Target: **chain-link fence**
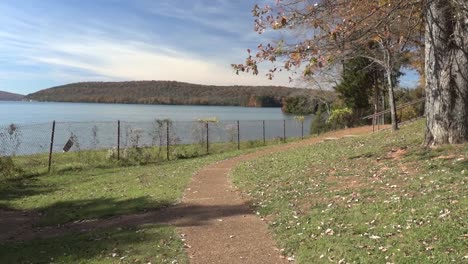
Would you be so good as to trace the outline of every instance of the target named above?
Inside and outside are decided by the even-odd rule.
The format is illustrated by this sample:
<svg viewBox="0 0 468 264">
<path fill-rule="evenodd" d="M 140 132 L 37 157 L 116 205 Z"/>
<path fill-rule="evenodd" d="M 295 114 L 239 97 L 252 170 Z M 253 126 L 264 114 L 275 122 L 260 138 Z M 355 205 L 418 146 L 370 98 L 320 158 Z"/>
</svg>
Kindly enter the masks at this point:
<svg viewBox="0 0 468 264">
<path fill-rule="evenodd" d="M 17 167 L 32 173 L 46 172 L 52 169 L 77 168 L 85 166 L 98 166 L 116 162 L 134 164 L 141 164 L 159 162 L 165 160 L 189 158 L 204 155 L 254 147 L 283 142 L 293 138 L 299 139 L 309 134 L 311 119 L 301 120 L 291 120 L 225 121 L 184 121 L 156 120 L 148 122 L 130 122 L 126 121 L 106 122 L 55 122 L 39 124 L 19 125 L 15 124 L 0 126 L 0 157 L 10 157 Z"/>
</svg>

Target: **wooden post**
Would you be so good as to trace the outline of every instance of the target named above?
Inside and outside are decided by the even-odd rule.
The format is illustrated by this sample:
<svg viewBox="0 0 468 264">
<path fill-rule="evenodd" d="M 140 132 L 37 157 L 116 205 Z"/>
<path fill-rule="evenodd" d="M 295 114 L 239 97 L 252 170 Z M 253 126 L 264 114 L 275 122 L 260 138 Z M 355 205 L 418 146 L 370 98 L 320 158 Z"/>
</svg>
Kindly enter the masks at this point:
<svg viewBox="0 0 468 264">
<path fill-rule="evenodd" d="M 283 120 L 283 140 L 285 144 L 286 141 L 286 120 Z"/>
<path fill-rule="evenodd" d="M 377 131 L 381 130 L 380 129 L 380 124 L 382 120 L 382 116 L 384 116 L 382 114 L 378 116 L 377 127 Z"/>
<path fill-rule="evenodd" d="M 48 164 L 48 172 L 52 171 L 51 170 L 52 161 L 53 145 L 54 143 L 55 127 L 56 124 L 55 119 L 52 124 L 51 140 L 50 143 L 49 157 Z"/>
<path fill-rule="evenodd" d="M 238 150 L 240 150 L 240 122 L 238 119 L 237 124 L 237 133 L 238 131 L 237 136 L 237 141 L 238 145 L 237 143 L 238 147 L 237 145 Z"/>
<path fill-rule="evenodd" d="M 265 146 L 266 144 L 266 134 L 265 131 L 266 133 L 265 124 L 265 120 L 263 120 L 263 142 Z"/>
<path fill-rule="evenodd" d="M 166 121 L 166 148 L 167 160 L 170 160 L 170 143 L 169 126 L 169 121 Z"/>
<path fill-rule="evenodd" d="M 209 154 L 209 124 L 210 123 L 206 122 L 206 153 Z"/>
<path fill-rule="evenodd" d="M 120 120 L 118 120 L 117 125 L 117 160 L 120 160 L 120 139 L 121 129 Z"/>
</svg>

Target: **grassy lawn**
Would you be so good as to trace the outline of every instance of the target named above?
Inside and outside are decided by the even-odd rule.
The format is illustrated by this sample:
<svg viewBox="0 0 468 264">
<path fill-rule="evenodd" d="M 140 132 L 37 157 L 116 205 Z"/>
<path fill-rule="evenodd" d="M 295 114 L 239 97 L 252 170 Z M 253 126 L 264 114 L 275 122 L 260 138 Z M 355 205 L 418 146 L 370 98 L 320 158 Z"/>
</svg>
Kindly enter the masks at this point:
<svg viewBox="0 0 468 264">
<path fill-rule="evenodd" d="M 43 216 L 38 224 L 43 226 L 61 224 L 77 220 L 96 218 L 139 212 L 149 209 L 156 209 L 174 204 L 181 196 L 192 176 L 197 170 L 207 164 L 253 150 L 243 150 L 205 156 L 196 158 L 170 161 L 158 164 L 135 166 L 122 166 L 92 167 L 88 169 L 72 165 L 48 174 L 36 176 L 19 177 L 2 181 L 0 187 L 0 207 L 17 210 L 32 210 L 41 212 Z"/>
<path fill-rule="evenodd" d="M 253 198 L 259 214 L 266 217 L 280 245 L 286 254 L 294 255 L 298 263 L 468 263 L 468 176 L 468 145 L 448 146 L 433 150 L 427 150 L 420 147 L 423 138 L 424 122 L 418 122 L 407 126 L 394 133 L 388 131 L 366 136 L 323 142 L 316 145 L 271 155 L 254 161 L 245 162 L 235 169 L 233 176 L 235 184 Z"/>
<path fill-rule="evenodd" d="M 133 213 L 156 209 L 174 204 L 181 196 L 193 174 L 205 165 L 227 158 L 254 151 L 264 144 L 259 141 L 248 141 L 241 144 L 242 151 L 237 151 L 237 144 L 231 143 L 210 144 L 210 155 L 205 155 L 203 145 L 189 145 L 172 148 L 171 161 L 164 161 L 165 149 L 151 148 L 144 149 L 135 156 L 125 157 L 120 162 L 107 158 L 108 151 L 86 151 L 54 154 L 54 165 L 51 174 L 46 173 L 47 158 L 45 154 L 15 157 L 14 165 L 22 170 L 10 177 L 0 179 L 0 208 L 15 210 L 40 212 L 41 217 L 35 225 L 40 226 L 57 225 L 82 220 L 100 218 Z M 0 263 L 188 263 L 182 242 L 172 226 L 149 224 L 129 228 L 108 229 L 86 234 L 72 234 L 51 238 L 0 244 Z M 269 140 L 266 145 L 280 144 L 281 140 Z M 293 141 L 299 139 L 287 139 Z"/>
<path fill-rule="evenodd" d="M 204 165 L 241 154 L 254 151 L 254 148 L 194 158 L 139 166 L 121 166 L 109 164 L 89 168 L 71 163 L 62 163 L 61 169 L 48 174 L 2 179 L 0 187 L 0 208 L 40 212 L 42 216 L 36 225 L 47 226 L 67 223 L 72 221 L 99 218 L 140 212 L 168 206 L 175 203 L 181 196 L 193 174 Z M 109 229 L 87 234 L 71 234 L 54 238 L 40 239 L 25 242 L 5 243 L 0 246 L 0 263 L 173 263 L 188 263 L 183 247 L 183 243 L 173 227 L 161 225 L 144 225 L 128 229 Z"/>
<path fill-rule="evenodd" d="M 9 243 L 0 246 L 0 263 L 146 263 L 169 263 L 173 264 L 178 263 L 188 263 L 188 259 L 184 253 L 182 240 L 180 240 L 172 227 L 157 225 L 145 225 L 137 228 L 104 230 L 90 234 L 72 234 L 54 238 L 28 241 L 23 243 Z"/>
</svg>

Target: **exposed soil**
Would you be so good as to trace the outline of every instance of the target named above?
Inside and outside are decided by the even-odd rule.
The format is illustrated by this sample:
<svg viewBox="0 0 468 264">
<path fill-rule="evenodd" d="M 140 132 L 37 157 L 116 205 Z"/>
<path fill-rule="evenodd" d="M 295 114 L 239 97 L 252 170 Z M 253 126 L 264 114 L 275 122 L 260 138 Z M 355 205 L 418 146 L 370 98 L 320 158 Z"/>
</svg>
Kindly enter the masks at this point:
<svg viewBox="0 0 468 264">
<path fill-rule="evenodd" d="M 59 236 L 72 232 L 88 232 L 104 228 L 136 226 L 148 223 L 157 223 L 175 225 L 181 237 L 185 240 L 187 253 L 192 263 L 287 263 L 288 261 L 280 252 L 263 219 L 255 215 L 246 197 L 240 193 L 233 187 L 229 177 L 230 170 L 241 162 L 293 148 L 301 147 L 317 143 L 327 138 L 339 138 L 352 135 L 366 134 L 372 131 L 372 126 L 349 129 L 327 133 L 322 136 L 288 144 L 279 145 L 212 164 L 205 167 L 195 174 L 180 203 L 165 209 L 138 214 L 120 216 L 105 219 L 87 220 L 58 226 L 38 228 L 33 227 L 40 217 L 37 213 L 10 211 L 0 211 L 0 242 L 26 240 Z"/>
<path fill-rule="evenodd" d="M 394 159 L 399 160 L 407 153 L 407 149 L 405 148 L 400 148 L 398 149 L 393 149 L 386 155 L 390 158 Z"/>
</svg>

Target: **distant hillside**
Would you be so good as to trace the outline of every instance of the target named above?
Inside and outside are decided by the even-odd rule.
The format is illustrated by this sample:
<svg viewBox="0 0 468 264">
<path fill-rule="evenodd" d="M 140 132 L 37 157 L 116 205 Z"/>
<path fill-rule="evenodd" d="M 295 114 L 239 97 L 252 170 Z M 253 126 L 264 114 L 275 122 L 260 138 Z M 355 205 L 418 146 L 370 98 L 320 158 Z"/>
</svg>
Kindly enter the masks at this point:
<svg viewBox="0 0 468 264">
<path fill-rule="evenodd" d="M 19 101 L 23 99 L 24 97 L 24 95 L 17 94 L 8 92 L 0 91 L 0 101 Z"/>
<path fill-rule="evenodd" d="M 130 81 L 128 82 L 89 82 L 75 83 L 51 88 L 27 95 L 27 99 L 41 101 L 68 102 L 118 103 L 159 104 L 204 105 L 246 106 L 263 107 L 278 107 L 282 106 L 284 98 L 295 96 L 307 95 L 316 96 L 320 94 L 321 97 L 334 98 L 334 93 L 307 89 L 301 89 L 273 86 L 221 86 L 201 85 L 171 81 Z"/>
</svg>

